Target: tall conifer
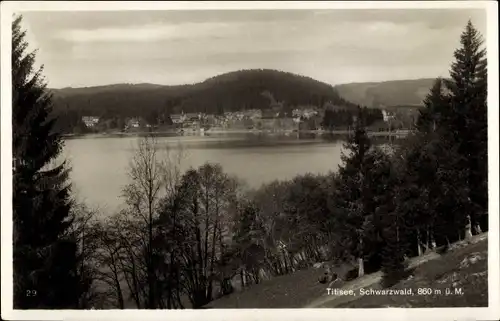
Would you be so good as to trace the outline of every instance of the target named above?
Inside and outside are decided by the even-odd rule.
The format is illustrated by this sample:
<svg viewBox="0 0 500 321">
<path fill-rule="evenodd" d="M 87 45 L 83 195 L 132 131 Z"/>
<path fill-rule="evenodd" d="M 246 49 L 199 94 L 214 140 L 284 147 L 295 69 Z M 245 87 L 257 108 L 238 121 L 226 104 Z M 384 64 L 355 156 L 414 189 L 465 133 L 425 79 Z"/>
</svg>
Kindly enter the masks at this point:
<svg viewBox="0 0 500 321">
<path fill-rule="evenodd" d="M 55 120 L 50 118 L 51 108 L 51 96 L 47 93 L 41 70 L 34 70 L 35 52 L 27 52 L 28 44 L 25 39 L 25 32 L 21 28 L 21 17 L 15 17 L 12 26 L 12 69 L 13 159 L 14 163 L 13 173 L 14 277 L 14 308 L 20 309 L 39 308 L 49 308 L 60 309 L 77 307 L 79 296 L 78 292 L 80 287 L 76 273 L 77 251 L 76 243 L 67 238 L 68 230 L 71 224 L 70 213 L 72 203 L 70 199 L 70 186 L 68 182 L 68 169 L 64 163 L 58 166 L 53 166 L 62 148 L 61 135 L 53 130 Z"/>
<path fill-rule="evenodd" d="M 339 226 L 343 226 L 343 238 L 346 242 L 345 247 L 349 249 L 348 252 L 358 260 L 359 269 L 358 273 L 361 277 L 364 273 L 364 259 L 365 255 L 364 250 L 365 246 L 364 242 L 366 231 L 369 227 L 367 204 L 368 189 L 365 183 L 367 182 L 366 177 L 368 173 L 370 165 L 367 161 L 367 157 L 371 146 L 371 142 L 367 135 L 364 124 L 364 115 L 361 108 L 358 107 L 358 112 L 354 120 L 355 128 L 353 135 L 350 136 L 344 146 L 346 153 L 341 154 L 343 165 L 339 168 L 338 185 L 335 194 L 335 206 L 339 212 L 337 218 Z"/>
<path fill-rule="evenodd" d="M 452 65 L 450 72 L 451 79 L 446 84 L 450 92 L 450 98 L 452 113 L 447 121 L 458 146 L 458 151 L 462 156 L 461 166 L 468 170 L 467 180 L 469 187 L 469 196 L 472 206 L 469 210 L 472 225 L 478 227 L 481 220 L 486 223 L 488 219 L 482 219 L 487 215 L 488 196 L 487 135 L 487 66 L 486 51 L 483 47 L 483 39 L 470 20 L 460 38 L 460 46 L 454 53 L 455 60 Z"/>
</svg>

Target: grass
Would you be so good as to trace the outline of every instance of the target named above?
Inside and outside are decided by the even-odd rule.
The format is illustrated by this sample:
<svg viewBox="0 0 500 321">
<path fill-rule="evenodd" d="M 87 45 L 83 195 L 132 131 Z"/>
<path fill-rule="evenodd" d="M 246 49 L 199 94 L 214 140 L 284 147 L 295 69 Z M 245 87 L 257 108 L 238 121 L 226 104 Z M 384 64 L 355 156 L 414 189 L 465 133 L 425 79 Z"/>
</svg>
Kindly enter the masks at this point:
<svg viewBox="0 0 500 321">
<path fill-rule="evenodd" d="M 474 237 L 471 244 L 460 243 L 453 249 L 442 255 L 432 252 L 426 255 L 412 259 L 410 263 L 410 268 L 413 275 L 390 288 L 393 289 L 412 289 L 414 295 L 378 295 L 364 296 L 360 295 L 360 288 L 379 290 L 383 288 L 380 286 L 381 272 L 373 273 L 346 283 L 336 283 L 334 287 L 353 291 L 355 295 L 347 295 L 341 296 L 327 295 L 327 285 L 317 283 L 319 276 L 323 274 L 323 269 L 310 269 L 298 271 L 292 274 L 278 277 L 253 286 L 241 292 L 234 293 L 208 304 L 205 308 L 299 308 L 303 307 L 314 308 L 372 308 L 395 307 L 486 307 L 488 304 L 487 233 Z M 427 295 L 417 295 L 418 288 L 428 289 L 432 292 Z M 455 288 L 462 290 L 462 294 L 455 294 Z M 446 295 L 448 288 L 452 294 Z"/>
<path fill-rule="evenodd" d="M 326 293 L 326 285 L 318 283 L 318 277 L 324 274 L 324 270 L 311 268 L 306 270 L 300 270 L 295 273 L 278 277 L 268 280 L 244 290 L 221 298 L 208 304 L 205 308 L 280 308 L 301 307 L 307 300 L 316 298 L 319 294 Z"/>
<path fill-rule="evenodd" d="M 488 293 L 487 238 L 460 248 L 455 249 L 434 260 L 425 263 L 415 268 L 413 276 L 400 282 L 391 288 L 395 290 L 412 289 L 413 295 L 395 295 L 361 296 L 352 301 L 337 304 L 334 300 L 320 307 L 357 308 L 408 307 L 420 308 L 429 307 L 488 307 Z M 418 289 L 430 289 L 430 293 L 418 295 Z M 379 284 L 375 284 L 369 288 L 377 289 L 381 288 Z"/>
</svg>

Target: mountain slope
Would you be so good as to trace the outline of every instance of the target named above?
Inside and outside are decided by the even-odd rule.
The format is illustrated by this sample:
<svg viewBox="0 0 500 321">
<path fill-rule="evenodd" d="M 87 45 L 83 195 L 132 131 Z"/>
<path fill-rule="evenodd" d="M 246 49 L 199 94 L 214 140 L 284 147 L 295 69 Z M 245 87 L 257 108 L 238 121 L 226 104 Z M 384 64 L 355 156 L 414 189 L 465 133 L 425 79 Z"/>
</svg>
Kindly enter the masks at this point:
<svg viewBox="0 0 500 321">
<path fill-rule="evenodd" d="M 122 84 L 95 87 L 52 89 L 54 100 L 55 110 L 61 112 L 76 111 L 80 114 L 93 115 L 107 117 L 125 117 L 140 116 L 144 118 L 144 114 L 159 111 L 166 113 L 185 112 L 196 112 L 219 113 L 223 111 L 234 111 L 244 109 L 267 109 L 277 105 L 282 102 L 284 107 L 293 107 L 303 105 L 322 105 L 329 100 L 335 105 L 350 107 L 354 105 L 341 98 L 331 85 L 306 77 L 284 72 L 264 69 L 265 70 L 245 70 L 228 73 L 211 78 L 199 84 L 175 86 L 167 86 L 148 84 L 140 84 L 136 85 Z"/>
<path fill-rule="evenodd" d="M 353 83 L 338 85 L 335 88 L 341 97 L 354 103 L 369 107 L 402 106 L 417 106 L 422 105 L 422 102 L 435 80 L 434 78 L 424 78 L 426 79 L 404 80 L 400 80 L 381 82 Z"/>
</svg>

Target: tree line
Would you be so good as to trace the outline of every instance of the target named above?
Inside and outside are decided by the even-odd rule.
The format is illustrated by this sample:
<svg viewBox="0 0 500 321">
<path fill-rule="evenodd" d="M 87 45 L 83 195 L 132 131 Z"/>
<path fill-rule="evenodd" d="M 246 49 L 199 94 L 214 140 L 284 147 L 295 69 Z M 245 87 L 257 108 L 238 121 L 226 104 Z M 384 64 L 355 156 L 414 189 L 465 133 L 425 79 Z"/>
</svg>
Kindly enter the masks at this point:
<svg viewBox="0 0 500 321">
<path fill-rule="evenodd" d="M 357 109 L 342 109 L 326 108 L 324 114 L 323 119 L 321 124 L 325 129 L 330 130 L 351 128 L 354 127 L 357 115 Z M 363 107 L 363 113 L 365 121 L 364 126 L 368 127 L 372 125 L 378 121 L 383 121 L 383 117 L 382 110 L 377 108 L 371 108 Z"/>
<path fill-rule="evenodd" d="M 128 118 L 139 117 L 148 121 L 152 125 L 156 124 L 159 116 L 167 117 L 177 113 L 192 113 L 221 114 L 228 112 L 256 109 L 266 110 L 272 108 L 273 103 L 281 103 L 286 110 L 312 105 L 321 107 L 328 102 L 347 109 L 356 107 L 351 103 L 341 98 L 332 86 L 310 78 L 280 71 L 263 69 L 237 71 L 217 76 L 197 84 L 180 86 L 162 86 L 149 84 L 135 85 L 113 85 L 100 87 L 51 89 L 53 96 L 53 114 L 58 118 L 56 127 L 67 132 L 73 132 L 81 129 L 81 116 L 98 116 L 104 120 L 108 120 L 117 118 L 123 120 Z M 268 92 L 272 93 L 274 102 L 267 97 Z"/>
<path fill-rule="evenodd" d="M 243 182 L 227 174 L 219 164 L 207 164 L 181 172 L 183 153 L 174 153 L 152 136 L 141 138 L 131 159 L 128 184 L 123 189 L 125 209 L 105 219 L 72 198 L 68 164 L 54 162 L 62 147 L 61 133 L 54 130 L 55 121 L 51 116 L 51 95 L 46 91 L 40 70 L 33 70 L 34 53 L 26 53 L 27 45 L 19 16 L 13 23 L 12 55 L 13 105 L 13 226 L 14 308 L 29 309 L 125 308 L 129 304 L 141 309 L 157 309 L 200 308 L 218 297 L 232 293 L 235 278 L 245 288 L 266 279 L 310 267 L 317 261 L 355 262 L 352 278 L 381 269 L 384 273 L 384 286 L 390 286 L 405 276 L 408 258 L 439 249 L 446 251 L 450 244 L 488 229 L 487 166 L 487 63 L 480 35 L 469 21 L 461 37 L 461 46 L 456 50 L 449 80 L 437 79 L 426 98 L 418 119 L 416 132 L 400 145 L 388 150 L 372 143 L 365 131 L 371 116 L 365 109 L 357 108 L 353 133 L 346 141 L 340 168 L 325 175 L 305 174 L 286 181 L 274 181 L 255 190 L 248 189 Z"/>
</svg>

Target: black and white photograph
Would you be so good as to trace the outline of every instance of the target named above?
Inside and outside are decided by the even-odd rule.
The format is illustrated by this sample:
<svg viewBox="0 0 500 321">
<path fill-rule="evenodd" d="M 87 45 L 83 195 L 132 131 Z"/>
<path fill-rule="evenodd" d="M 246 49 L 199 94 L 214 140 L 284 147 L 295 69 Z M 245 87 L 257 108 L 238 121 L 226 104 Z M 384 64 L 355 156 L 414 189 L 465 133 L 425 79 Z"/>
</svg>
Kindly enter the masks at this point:
<svg viewBox="0 0 500 321">
<path fill-rule="evenodd" d="M 492 320 L 499 318 L 498 92 L 498 5 L 491 1 L 339 2 L 174 2 L 20 2 L 2 2 L 1 139 L 2 320 L 115 319 L 297 319 L 408 319 L 420 312 L 420 318 Z"/>
</svg>

